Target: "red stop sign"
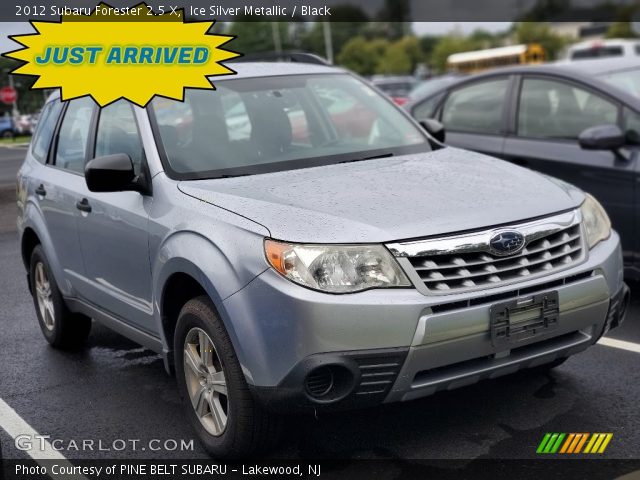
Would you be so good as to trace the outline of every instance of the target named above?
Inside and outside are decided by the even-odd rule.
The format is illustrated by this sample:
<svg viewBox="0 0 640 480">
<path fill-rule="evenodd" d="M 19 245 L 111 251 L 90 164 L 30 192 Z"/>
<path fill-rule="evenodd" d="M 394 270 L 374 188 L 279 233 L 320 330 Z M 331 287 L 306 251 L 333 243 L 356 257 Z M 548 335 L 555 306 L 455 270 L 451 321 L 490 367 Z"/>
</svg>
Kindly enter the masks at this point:
<svg viewBox="0 0 640 480">
<path fill-rule="evenodd" d="M 0 88 L 0 102 L 7 104 L 11 104 L 17 100 L 17 92 L 14 87 L 8 86 Z"/>
</svg>

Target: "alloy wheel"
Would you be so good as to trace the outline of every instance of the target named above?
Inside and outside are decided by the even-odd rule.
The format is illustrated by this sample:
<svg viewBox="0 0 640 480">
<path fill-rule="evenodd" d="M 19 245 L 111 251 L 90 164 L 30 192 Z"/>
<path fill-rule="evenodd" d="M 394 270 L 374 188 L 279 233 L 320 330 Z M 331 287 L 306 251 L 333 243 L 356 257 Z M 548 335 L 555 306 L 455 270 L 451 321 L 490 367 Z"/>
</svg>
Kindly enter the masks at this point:
<svg viewBox="0 0 640 480">
<path fill-rule="evenodd" d="M 35 269 L 35 287 L 38 307 L 39 309 L 42 321 L 47 330 L 52 331 L 55 325 L 55 313 L 52 295 L 51 284 L 48 278 L 43 262 L 37 262 Z"/>
<path fill-rule="evenodd" d="M 207 432 L 214 436 L 221 436 L 224 432 L 228 421 L 229 407 L 226 379 L 223 366 L 211 339 L 205 331 L 199 328 L 192 328 L 187 334 L 184 345 L 184 370 L 187 389 L 194 411 Z"/>
</svg>

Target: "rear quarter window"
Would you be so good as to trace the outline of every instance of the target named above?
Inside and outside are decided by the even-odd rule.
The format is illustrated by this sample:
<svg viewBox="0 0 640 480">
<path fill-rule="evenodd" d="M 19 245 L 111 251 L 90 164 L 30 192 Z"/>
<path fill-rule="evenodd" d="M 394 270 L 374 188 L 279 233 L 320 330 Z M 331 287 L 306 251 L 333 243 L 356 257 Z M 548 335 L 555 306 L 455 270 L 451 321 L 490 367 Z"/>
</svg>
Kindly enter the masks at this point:
<svg viewBox="0 0 640 480">
<path fill-rule="evenodd" d="M 32 156 L 41 163 L 45 163 L 57 122 L 61 112 L 63 105 L 59 100 L 53 100 L 45 105 L 39 120 L 32 142 Z"/>
</svg>

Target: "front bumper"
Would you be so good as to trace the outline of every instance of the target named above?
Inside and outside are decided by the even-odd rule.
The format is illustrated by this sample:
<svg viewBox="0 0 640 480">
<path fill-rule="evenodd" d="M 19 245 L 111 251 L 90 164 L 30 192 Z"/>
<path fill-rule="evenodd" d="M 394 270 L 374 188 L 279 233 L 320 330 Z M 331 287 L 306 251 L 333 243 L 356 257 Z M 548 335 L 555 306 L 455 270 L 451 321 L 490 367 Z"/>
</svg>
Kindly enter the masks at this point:
<svg viewBox="0 0 640 480">
<path fill-rule="evenodd" d="M 614 234 L 591 250 L 582 263 L 549 276 L 508 286 L 469 293 L 426 296 L 413 289 L 375 290 L 348 295 L 331 295 L 309 290 L 293 284 L 271 270 L 267 270 L 242 290 L 224 301 L 230 332 L 248 382 L 257 400 L 275 410 L 287 411 L 309 408 L 344 408 L 376 403 L 410 400 L 549 362 L 578 353 L 597 341 L 603 333 L 622 322 L 628 291 L 623 281 L 622 259 L 618 235 Z M 521 298 L 548 291 L 557 291 L 559 302 L 558 324 L 555 329 L 506 348 L 493 346 L 489 323 L 491 305 L 514 298 Z M 333 394 L 318 398 L 308 384 L 309 375 L 328 370 L 318 370 L 323 366 L 334 370 L 333 382 L 340 386 Z M 329 377 L 318 374 L 318 381 Z"/>
</svg>

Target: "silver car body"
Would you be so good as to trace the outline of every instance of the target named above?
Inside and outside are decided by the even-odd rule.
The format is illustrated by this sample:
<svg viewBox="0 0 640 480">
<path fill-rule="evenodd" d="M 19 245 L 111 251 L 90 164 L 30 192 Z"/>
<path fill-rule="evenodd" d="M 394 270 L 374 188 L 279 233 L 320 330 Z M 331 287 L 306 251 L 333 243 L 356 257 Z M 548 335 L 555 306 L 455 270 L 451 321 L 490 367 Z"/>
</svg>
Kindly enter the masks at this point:
<svg viewBox="0 0 640 480">
<path fill-rule="evenodd" d="M 24 250 L 35 234 L 44 248 L 55 277 L 70 308 L 89 315 L 164 356 L 169 370 L 172 362 L 172 331 L 167 319 L 167 301 L 173 279 L 192 278 L 209 295 L 223 319 L 248 382 L 258 397 L 277 398 L 299 383 L 299 372 L 307 372 L 315 365 L 340 362 L 355 370 L 354 396 L 371 394 L 380 401 L 406 400 L 565 357 L 591 346 L 613 322 L 610 307 L 624 289 L 619 238 L 615 232 L 590 250 L 585 246 L 579 215 L 585 193 L 562 182 L 486 156 L 449 147 L 429 153 L 226 179 L 178 181 L 164 173 L 147 111 L 136 107 L 136 116 L 153 185 L 152 196 L 134 192 L 90 193 L 83 177 L 34 160 L 30 149 L 18 177 L 19 230 Z M 447 249 L 454 253 L 474 245 L 482 251 L 495 229 L 520 228 L 534 239 L 572 226 L 577 227 L 579 254 L 564 266 L 476 288 L 465 287 L 439 291 L 427 287 L 411 259 L 416 253 Z M 264 238 L 313 243 L 383 243 L 394 253 L 413 284 L 413 288 L 382 289 L 339 295 L 324 293 L 295 285 L 270 268 L 264 256 Z M 550 290 L 558 291 L 559 309 L 558 328 L 508 349 L 495 347 L 490 336 L 490 310 L 494 303 L 526 298 Z M 336 72 L 336 68 L 293 64 L 287 65 L 246 64 L 237 69 L 240 76 Z M 79 211 L 74 204 L 87 197 L 93 207 L 91 214 Z M 48 191 L 45 198 L 34 192 L 40 184 Z"/>
</svg>

